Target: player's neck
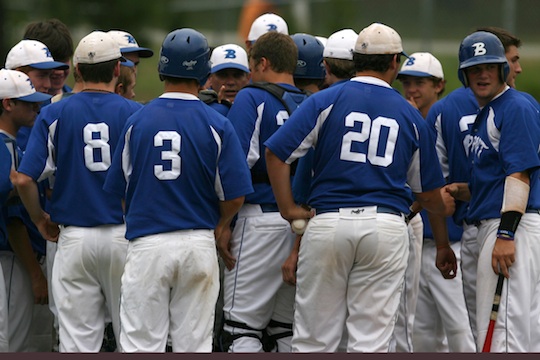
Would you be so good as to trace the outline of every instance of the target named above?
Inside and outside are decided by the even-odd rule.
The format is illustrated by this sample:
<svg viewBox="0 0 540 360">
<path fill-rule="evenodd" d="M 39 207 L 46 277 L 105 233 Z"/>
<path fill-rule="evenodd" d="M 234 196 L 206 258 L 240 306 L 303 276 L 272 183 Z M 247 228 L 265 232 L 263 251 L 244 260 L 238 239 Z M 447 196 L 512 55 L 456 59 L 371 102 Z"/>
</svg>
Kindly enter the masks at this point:
<svg viewBox="0 0 540 360">
<path fill-rule="evenodd" d="M 114 93 L 115 88 L 115 84 L 112 82 L 108 83 L 98 82 L 99 83 L 93 82 L 88 82 L 84 81 L 82 87 L 81 92 L 97 92 Z"/>
<path fill-rule="evenodd" d="M 200 88 L 197 84 L 196 82 L 192 82 L 172 83 L 166 81 L 165 84 L 164 88 L 164 92 L 177 92 L 191 94 L 198 97 L 198 93 Z"/>
<path fill-rule="evenodd" d="M 4 112 L 0 117 L 0 130 L 14 137 L 16 137 L 17 131 L 18 131 L 20 127 L 17 127 L 12 120 L 8 117 L 6 113 Z"/>
</svg>

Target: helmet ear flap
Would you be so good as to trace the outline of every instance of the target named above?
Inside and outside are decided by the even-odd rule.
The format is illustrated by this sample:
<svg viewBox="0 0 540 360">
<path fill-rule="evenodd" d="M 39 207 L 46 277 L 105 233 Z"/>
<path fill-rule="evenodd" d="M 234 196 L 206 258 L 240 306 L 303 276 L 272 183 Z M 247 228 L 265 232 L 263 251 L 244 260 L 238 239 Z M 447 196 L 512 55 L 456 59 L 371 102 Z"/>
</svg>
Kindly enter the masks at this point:
<svg viewBox="0 0 540 360">
<path fill-rule="evenodd" d="M 458 77 L 460 81 L 463 85 L 464 87 L 468 87 L 467 74 L 466 76 L 465 69 L 458 69 Z"/>
</svg>

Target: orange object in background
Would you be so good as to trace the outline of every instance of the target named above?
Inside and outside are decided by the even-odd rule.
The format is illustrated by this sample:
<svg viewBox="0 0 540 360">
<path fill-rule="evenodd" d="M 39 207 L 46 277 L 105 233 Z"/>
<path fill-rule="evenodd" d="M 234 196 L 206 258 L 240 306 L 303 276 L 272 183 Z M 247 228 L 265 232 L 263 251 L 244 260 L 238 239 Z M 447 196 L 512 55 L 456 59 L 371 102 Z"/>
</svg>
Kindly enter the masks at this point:
<svg viewBox="0 0 540 360">
<path fill-rule="evenodd" d="M 251 25 L 256 18 L 265 13 L 271 12 L 276 13 L 276 8 L 272 1 L 258 0 L 246 0 L 241 12 L 239 21 L 238 30 L 238 34 L 240 39 L 246 40 L 250 30 Z"/>
</svg>

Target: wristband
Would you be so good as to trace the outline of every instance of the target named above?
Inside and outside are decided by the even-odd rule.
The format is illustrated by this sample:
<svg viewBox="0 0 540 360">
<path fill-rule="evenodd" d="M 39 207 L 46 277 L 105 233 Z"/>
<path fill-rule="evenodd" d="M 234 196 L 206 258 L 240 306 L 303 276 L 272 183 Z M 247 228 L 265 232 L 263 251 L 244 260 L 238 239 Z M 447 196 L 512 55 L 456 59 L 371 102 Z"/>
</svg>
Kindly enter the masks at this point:
<svg viewBox="0 0 540 360">
<path fill-rule="evenodd" d="M 498 229 L 497 233 L 497 237 L 506 240 L 510 240 L 510 241 L 514 240 L 515 233 L 516 231 L 522 215 L 520 212 L 514 211 L 507 211 L 502 214 L 500 223 Z"/>
</svg>

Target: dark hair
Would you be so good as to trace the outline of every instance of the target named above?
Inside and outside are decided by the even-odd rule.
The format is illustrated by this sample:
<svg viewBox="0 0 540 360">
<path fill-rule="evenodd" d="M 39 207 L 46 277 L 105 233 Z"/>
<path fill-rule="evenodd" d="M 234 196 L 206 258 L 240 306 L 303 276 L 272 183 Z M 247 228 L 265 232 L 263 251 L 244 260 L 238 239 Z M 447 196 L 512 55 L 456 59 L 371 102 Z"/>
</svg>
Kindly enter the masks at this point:
<svg viewBox="0 0 540 360">
<path fill-rule="evenodd" d="M 522 45 L 521 39 L 520 39 L 506 30 L 505 29 L 491 26 L 486 27 L 481 27 L 477 28 L 477 31 L 484 31 L 489 32 L 497 36 L 502 43 L 504 48 L 506 52 L 510 46 L 514 46 L 519 47 Z"/>
<path fill-rule="evenodd" d="M 401 59 L 401 54 L 362 54 L 354 52 L 353 55 L 353 60 L 355 69 L 357 72 L 364 71 L 374 71 L 383 73 L 387 71 L 389 67 L 392 62 L 395 55 L 397 55 L 397 62 L 400 63 Z"/>
<path fill-rule="evenodd" d="M 83 81 L 87 82 L 102 83 L 110 83 L 113 79 L 114 69 L 118 63 L 119 59 L 112 60 L 96 64 L 89 64 L 79 63 L 78 68 Z"/>
<path fill-rule="evenodd" d="M 269 31 L 256 40 L 249 52 L 249 56 L 257 65 L 262 57 L 266 58 L 270 63 L 272 69 L 276 72 L 293 74 L 296 68 L 298 57 L 298 49 L 292 38 L 288 35 L 276 32 L 277 31 Z"/>
<path fill-rule="evenodd" d="M 68 28 L 64 23 L 57 19 L 49 19 L 47 20 L 33 22 L 27 25 L 23 37 L 26 39 L 37 40 L 45 44 L 50 51 L 52 56 L 55 61 L 67 62 L 74 55 L 74 47 L 72 37 Z"/>
<path fill-rule="evenodd" d="M 340 79 L 349 79 L 355 76 L 355 66 L 353 60 L 344 59 L 328 58 L 324 58 L 325 61 L 329 68 L 331 73 Z"/>
</svg>

